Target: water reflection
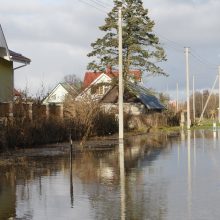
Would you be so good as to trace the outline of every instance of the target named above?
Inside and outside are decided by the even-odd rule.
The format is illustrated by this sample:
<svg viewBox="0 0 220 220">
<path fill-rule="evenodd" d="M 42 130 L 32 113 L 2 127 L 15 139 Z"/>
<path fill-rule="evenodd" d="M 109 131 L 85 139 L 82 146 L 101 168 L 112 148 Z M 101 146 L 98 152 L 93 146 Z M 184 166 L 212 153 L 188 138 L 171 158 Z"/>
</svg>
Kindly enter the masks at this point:
<svg viewBox="0 0 220 220">
<path fill-rule="evenodd" d="M 220 219 L 220 212 L 218 206 L 220 199 L 219 175 L 220 169 L 220 164 L 219 160 L 220 150 L 217 146 L 220 144 L 218 135 L 214 136 L 213 131 L 190 131 L 171 138 L 169 136 L 157 133 L 151 136 L 136 136 L 118 146 L 108 147 L 103 150 L 93 150 L 74 153 L 68 148 L 63 155 L 39 157 L 25 157 L 18 166 L 5 166 L 0 168 L 0 219 L 7 219 L 11 217 L 19 219 L 117 219 L 197 219 L 216 219 Z"/>
<path fill-rule="evenodd" d="M 188 191 L 188 198 L 187 202 L 188 208 L 188 219 L 191 219 L 191 214 L 192 198 L 192 178 L 191 161 L 191 131 L 189 130 L 187 130 L 187 158 L 188 170 L 187 175 Z"/>
<path fill-rule="evenodd" d="M 73 150 L 72 141 L 71 139 L 70 148 L 70 172 L 69 170 L 70 174 L 70 198 L 71 208 L 73 208 L 74 204 L 74 199 L 73 184 L 73 170 L 72 166 L 73 160 Z"/>
<path fill-rule="evenodd" d="M 125 174 L 124 157 L 124 142 L 122 139 L 119 143 L 119 160 L 120 176 L 120 191 L 121 207 L 121 220 L 125 220 L 126 212 L 126 202 L 125 204 L 126 199 L 125 184 Z"/>
<path fill-rule="evenodd" d="M 193 133 L 193 150 L 194 164 L 194 170 L 196 167 L 196 130 L 194 130 Z"/>
</svg>

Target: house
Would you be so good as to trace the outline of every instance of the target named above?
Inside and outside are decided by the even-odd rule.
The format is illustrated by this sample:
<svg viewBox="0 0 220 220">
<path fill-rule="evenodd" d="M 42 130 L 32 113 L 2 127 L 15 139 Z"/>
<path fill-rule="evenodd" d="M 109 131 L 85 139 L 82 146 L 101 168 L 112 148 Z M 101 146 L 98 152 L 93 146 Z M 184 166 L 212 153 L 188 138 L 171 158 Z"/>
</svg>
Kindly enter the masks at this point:
<svg viewBox="0 0 220 220">
<path fill-rule="evenodd" d="M 83 86 L 84 90 L 77 96 L 76 100 L 79 100 L 83 98 L 88 97 L 94 100 L 100 100 L 112 87 L 113 81 L 118 78 L 119 74 L 117 70 L 114 70 L 109 66 L 108 65 L 105 72 L 92 72 L 90 71 L 85 73 L 83 84 Z M 129 81 L 132 82 L 142 82 L 141 71 L 139 70 L 130 70 L 129 75 Z"/>
<path fill-rule="evenodd" d="M 118 86 L 114 81 L 118 76 L 118 71 L 113 70 L 109 67 L 107 67 L 105 72 L 86 72 L 83 83 L 84 89 L 75 99 L 79 101 L 84 98 L 88 97 L 90 99 L 99 101 L 106 110 L 110 109 L 116 113 L 118 108 Z M 150 111 L 157 112 L 161 112 L 165 107 L 161 104 L 159 100 L 151 91 L 147 89 L 142 86 L 142 80 L 141 71 L 137 70 L 130 70 L 129 75 L 129 79 L 126 83 L 124 91 L 124 111 L 128 113 L 133 115 L 137 115 L 145 113 Z"/>
<path fill-rule="evenodd" d="M 17 69 L 27 65 L 28 64 L 30 64 L 31 60 L 21 54 L 20 54 L 8 49 L 7 43 L 1 26 L 0 24 L 0 102 L 9 102 L 13 101 L 14 93 L 14 71 Z M 14 62 L 22 64 L 20 66 L 14 67 Z"/>
<path fill-rule="evenodd" d="M 78 93 L 75 87 L 72 85 L 66 82 L 62 82 L 64 83 L 59 83 L 49 94 L 42 102 L 42 104 L 46 105 L 47 104 L 58 104 L 63 103 L 65 99 L 67 96 L 68 95 L 72 97 L 75 97 Z"/>
<path fill-rule="evenodd" d="M 125 87 L 123 100 L 124 98 L 124 111 L 129 114 L 133 115 L 137 115 L 144 114 L 148 112 L 160 112 L 166 108 L 160 103 L 160 102 L 158 98 L 149 90 L 145 88 L 139 84 L 127 81 Z M 111 110 L 117 112 L 118 106 L 118 87 L 119 86 L 115 85 L 104 95 L 100 101 L 101 102 L 103 107 L 107 110 Z"/>
</svg>

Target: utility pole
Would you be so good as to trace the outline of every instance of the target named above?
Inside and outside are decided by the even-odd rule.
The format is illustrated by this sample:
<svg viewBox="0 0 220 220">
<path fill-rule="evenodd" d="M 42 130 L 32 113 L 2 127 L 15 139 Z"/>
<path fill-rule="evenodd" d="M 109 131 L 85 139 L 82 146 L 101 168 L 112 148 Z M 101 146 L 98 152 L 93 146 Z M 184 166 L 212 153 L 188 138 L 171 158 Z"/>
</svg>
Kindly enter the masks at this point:
<svg viewBox="0 0 220 220">
<path fill-rule="evenodd" d="M 189 92 L 190 94 L 189 89 L 189 48 L 187 47 L 185 48 L 186 64 L 186 89 L 187 105 L 187 129 L 190 129 L 191 124 L 190 117 L 190 103 L 189 96 L 190 96 Z"/>
<path fill-rule="evenodd" d="M 219 100 L 218 113 L 218 121 L 220 124 L 220 65 L 218 68 L 218 73 L 219 71 L 218 75 L 219 73 Z"/>
<path fill-rule="evenodd" d="M 179 93 L 178 82 L 176 85 L 176 112 L 180 111 L 179 110 Z"/>
<path fill-rule="evenodd" d="M 193 74 L 193 121 L 195 125 L 195 78 Z"/>
<path fill-rule="evenodd" d="M 119 60 L 119 96 L 118 100 L 119 108 L 119 140 L 123 141 L 124 137 L 124 127 L 123 110 L 123 70 L 122 53 L 122 20 L 121 11 L 121 7 L 119 7 L 118 10 L 119 10 L 118 15 L 118 42 Z"/>
<path fill-rule="evenodd" d="M 202 102 L 202 107 L 201 111 L 202 113 L 204 105 L 203 100 L 203 89 L 201 95 L 202 100 L 201 104 Z M 203 119 L 204 118 L 200 119 L 203 120 Z"/>
<path fill-rule="evenodd" d="M 203 115 L 205 111 L 211 96 L 213 93 L 213 91 L 215 87 L 218 77 L 218 75 L 217 75 L 213 85 L 210 93 L 207 100 L 206 101 L 205 105 L 202 112 L 198 122 L 199 124 L 203 118 Z"/>
</svg>

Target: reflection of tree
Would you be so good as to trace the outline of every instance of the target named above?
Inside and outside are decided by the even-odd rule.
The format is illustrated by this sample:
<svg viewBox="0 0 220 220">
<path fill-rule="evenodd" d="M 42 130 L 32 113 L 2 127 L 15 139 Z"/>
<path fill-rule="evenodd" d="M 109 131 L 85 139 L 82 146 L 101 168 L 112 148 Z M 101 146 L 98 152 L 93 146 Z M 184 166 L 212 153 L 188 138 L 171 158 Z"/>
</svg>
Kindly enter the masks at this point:
<svg viewBox="0 0 220 220">
<path fill-rule="evenodd" d="M 133 139 L 125 143 L 125 166 L 126 170 L 125 174 L 126 212 L 126 219 L 163 219 L 166 211 L 166 182 L 159 182 L 155 179 L 150 179 L 153 170 L 151 170 L 148 176 L 149 179 L 145 179 L 144 168 L 148 167 L 151 168 L 151 163 L 156 160 L 163 150 L 161 142 L 165 146 L 165 137 L 163 136 L 148 138 L 142 136 L 138 136 Z M 118 150 L 117 149 L 100 154 L 99 152 L 93 153 L 84 153 L 81 158 L 76 159 L 74 169 L 75 174 L 80 178 L 84 185 L 84 191 L 89 196 L 89 200 L 95 211 L 95 219 L 119 219 L 120 213 L 120 191 Z M 111 170 L 111 175 L 102 172 L 108 171 L 108 169 Z"/>
<path fill-rule="evenodd" d="M 0 202 L 3 201 L 1 188 L 8 186 L 11 193 L 7 191 L 7 196 L 10 200 L 10 205 L 7 210 L 11 210 L 14 217 L 16 204 L 15 197 L 17 193 L 17 201 L 24 201 L 27 207 L 23 211 L 18 217 L 25 219 L 25 216 L 34 217 L 34 209 L 32 196 L 35 195 L 34 200 L 39 201 L 46 200 L 49 195 L 46 190 L 48 185 L 53 186 L 53 176 L 56 176 L 58 172 L 66 173 L 67 180 L 70 185 L 68 189 L 70 193 L 70 202 L 68 207 L 73 206 L 73 213 L 76 204 L 81 201 L 81 194 L 84 194 L 91 206 L 94 219 L 119 219 L 120 214 L 120 188 L 118 148 L 114 147 L 103 150 L 85 151 L 75 155 L 70 166 L 69 161 L 69 154 L 54 156 L 24 158 L 20 166 L 8 167 L 4 171 L 12 175 L 8 179 L 4 176 L 0 176 L 1 185 L 0 192 Z M 125 157 L 125 194 L 126 219 L 163 219 L 166 208 L 166 181 L 158 182 L 154 176 L 154 172 L 152 164 L 158 157 L 161 153 L 165 153 L 166 137 L 159 135 L 149 137 L 137 136 L 125 142 L 124 159 Z M 78 184 L 83 188 L 79 198 L 76 185 L 74 184 Z M 73 186 L 74 188 L 74 205 L 73 202 Z M 48 182 L 44 181 L 46 176 Z M 6 218 L 11 217 L 7 214 Z M 30 191 L 34 189 L 34 193 Z"/>
<path fill-rule="evenodd" d="M 30 198 L 29 183 L 35 180 L 38 180 L 37 190 L 40 198 L 44 192 L 44 188 L 41 182 L 41 176 L 47 176 L 52 175 L 57 172 L 63 169 L 67 171 L 68 165 L 69 167 L 67 154 L 66 156 L 41 157 L 34 157 L 26 158 L 28 157 L 23 157 L 19 159 L 14 159 L 15 164 L 0 167 L 0 220 L 7 219 L 11 217 L 15 217 L 16 213 L 16 205 L 17 207 L 16 201 L 25 201 L 28 203 Z M 22 219 L 32 219 L 32 212 L 33 211 L 29 210 L 20 217 Z M 18 197 L 16 200 L 16 196 Z"/>
<path fill-rule="evenodd" d="M 1 170 L 0 175 L 0 219 L 5 220 L 3 219 L 7 219 L 10 217 L 15 217 L 16 210 L 16 206 L 15 201 L 16 203 L 16 198 L 15 189 L 16 187 L 11 180 L 12 177 L 14 176 L 4 170 Z"/>
</svg>

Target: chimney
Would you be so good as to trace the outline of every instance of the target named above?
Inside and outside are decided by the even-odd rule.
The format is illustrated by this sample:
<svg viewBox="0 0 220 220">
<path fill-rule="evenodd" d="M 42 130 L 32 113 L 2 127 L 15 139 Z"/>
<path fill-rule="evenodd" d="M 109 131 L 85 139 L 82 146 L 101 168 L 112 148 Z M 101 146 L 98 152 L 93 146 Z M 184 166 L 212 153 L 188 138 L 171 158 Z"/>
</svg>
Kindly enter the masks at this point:
<svg viewBox="0 0 220 220">
<path fill-rule="evenodd" d="M 106 67 L 106 74 L 111 74 L 112 73 L 112 69 L 111 65 L 108 64 Z"/>
</svg>

